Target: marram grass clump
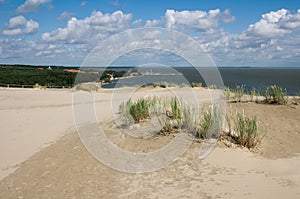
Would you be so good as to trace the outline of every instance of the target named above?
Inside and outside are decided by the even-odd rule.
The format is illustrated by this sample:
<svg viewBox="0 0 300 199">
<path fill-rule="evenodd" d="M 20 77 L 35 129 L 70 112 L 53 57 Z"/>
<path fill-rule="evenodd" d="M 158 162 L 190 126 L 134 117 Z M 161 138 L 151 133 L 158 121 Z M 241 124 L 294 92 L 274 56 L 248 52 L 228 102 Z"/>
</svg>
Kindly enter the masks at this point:
<svg viewBox="0 0 300 199">
<path fill-rule="evenodd" d="M 238 113 L 234 116 L 227 116 L 226 118 L 229 129 L 228 135 L 223 129 L 225 118 L 222 117 L 221 110 L 219 106 L 211 106 L 207 109 L 203 109 L 200 112 L 198 106 L 193 106 L 189 103 L 185 103 L 175 97 L 161 98 L 155 96 L 153 97 L 148 97 L 135 100 L 137 101 L 129 100 L 120 104 L 119 108 L 119 112 L 124 125 L 129 126 L 138 123 L 151 121 L 151 117 L 158 117 L 162 126 L 162 128 L 158 134 L 167 135 L 177 133 L 182 130 L 196 137 L 196 138 L 205 139 L 212 138 L 219 139 L 219 135 L 224 135 L 229 136 L 232 142 L 250 149 L 256 147 L 260 141 L 260 135 L 258 131 L 258 123 L 256 117 L 247 117 L 243 114 Z"/>
<path fill-rule="evenodd" d="M 287 104 L 287 92 L 288 91 L 284 90 L 278 86 L 274 85 L 267 87 L 264 93 L 265 100 L 267 103 L 274 104 L 283 104 L 281 105 Z"/>
<path fill-rule="evenodd" d="M 203 109 L 201 112 L 199 126 L 197 130 L 196 137 L 203 138 L 208 138 L 212 137 L 217 138 L 219 134 L 222 130 L 223 122 L 219 108 L 216 106 L 210 106 L 209 110 L 204 111 Z"/>
<path fill-rule="evenodd" d="M 230 117 L 232 118 L 227 117 L 228 127 L 229 125 L 229 131 L 232 131 L 233 128 L 235 132 L 234 138 L 239 145 L 246 147 L 250 149 L 256 147 L 260 141 L 260 135 L 258 131 L 258 125 L 257 118 L 255 117 L 248 117 L 243 114 L 238 113 L 237 112 L 236 117 Z M 231 118 L 233 121 L 233 126 L 230 120 Z"/>
<path fill-rule="evenodd" d="M 191 86 L 194 88 L 197 87 L 202 87 L 202 83 L 200 82 L 192 82 Z"/>
</svg>

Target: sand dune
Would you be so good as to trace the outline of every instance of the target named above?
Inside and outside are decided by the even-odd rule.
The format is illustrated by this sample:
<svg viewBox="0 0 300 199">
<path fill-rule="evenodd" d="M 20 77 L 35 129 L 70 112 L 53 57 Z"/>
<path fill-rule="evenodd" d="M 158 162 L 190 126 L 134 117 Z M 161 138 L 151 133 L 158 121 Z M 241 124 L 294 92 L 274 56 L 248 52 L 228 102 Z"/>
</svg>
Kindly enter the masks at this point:
<svg viewBox="0 0 300 199">
<path fill-rule="evenodd" d="M 60 137 L 65 134 L 68 129 L 74 129 L 74 125 L 72 115 L 72 93 L 69 91 L 51 91 L 28 89 L 1 89 L 0 94 L 1 98 L 0 111 L 1 128 L 0 135 L 1 136 L 0 143 L 1 148 L 0 153 L 0 180 L 16 168 L 17 165 L 47 145 L 55 141 Z"/>
<path fill-rule="evenodd" d="M 81 142 L 75 130 L 72 113 L 72 91 L 42 90 L 2 89 L 0 93 L 1 140 L 0 165 L 0 198 L 46 198 L 50 197 L 59 198 L 284 198 L 300 198 L 300 155 L 300 132 L 298 124 L 300 120 L 300 111 L 299 106 L 293 107 L 246 103 L 231 104 L 231 110 L 242 110 L 249 115 L 257 115 L 258 119 L 265 128 L 267 133 L 258 150 L 253 152 L 243 148 L 228 148 L 220 144 L 203 161 L 198 158 L 201 143 L 195 141 L 182 157 L 165 168 L 153 172 L 141 174 L 131 174 L 117 171 L 105 166 L 90 155 Z M 126 150 L 148 152 L 159 148 L 167 143 L 172 139 L 172 135 L 155 137 L 147 139 L 134 138 L 119 131 L 117 125 L 113 124 L 114 116 L 111 110 L 114 106 L 111 100 L 112 90 L 99 91 L 95 96 L 95 112 L 108 137 L 116 144 Z M 136 97 L 148 95 L 152 93 L 165 95 L 166 90 L 162 89 L 151 90 L 147 89 L 141 89 L 136 92 Z M 209 99 L 209 95 L 205 89 L 195 89 L 199 99 Z"/>
</svg>

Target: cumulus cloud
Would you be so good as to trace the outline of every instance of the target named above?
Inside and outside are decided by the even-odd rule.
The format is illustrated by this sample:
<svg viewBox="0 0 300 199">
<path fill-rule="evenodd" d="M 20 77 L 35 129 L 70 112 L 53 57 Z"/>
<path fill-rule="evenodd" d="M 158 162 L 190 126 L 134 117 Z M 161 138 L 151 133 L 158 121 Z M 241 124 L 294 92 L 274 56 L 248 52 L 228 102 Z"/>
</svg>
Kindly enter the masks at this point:
<svg viewBox="0 0 300 199">
<path fill-rule="evenodd" d="M 17 9 L 17 12 L 21 13 L 25 13 L 35 11 L 37 11 L 41 5 L 51 2 L 51 0 L 26 0 L 24 4 L 20 5 Z"/>
<path fill-rule="evenodd" d="M 199 10 L 191 11 L 185 10 L 183 11 L 167 10 L 161 20 L 147 20 L 145 24 L 146 27 L 155 26 L 162 24 L 167 28 L 181 30 L 190 29 L 201 32 L 209 31 L 213 28 L 215 28 L 218 26 L 219 22 L 223 22 L 227 23 L 231 22 L 235 20 L 235 17 L 232 16 L 229 10 L 226 10 L 222 13 L 220 9 L 214 9 L 216 10 L 211 10 L 207 12 L 205 11 Z"/>
<path fill-rule="evenodd" d="M 78 19 L 74 17 L 70 17 L 65 27 L 56 29 L 52 31 L 42 34 L 41 40 L 31 42 L 26 39 L 17 39 L 17 37 L 8 37 L 0 38 L 0 58 L 21 62 L 27 59 L 29 64 L 37 61 L 70 65 L 80 63 L 84 58 L 97 43 L 111 35 L 122 31 L 130 27 L 139 27 L 143 26 L 150 27 L 156 26 L 169 28 L 179 30 L 194 30 L 192 36 L 211 56 L 218 65 L 256 66 L 263 65 L 289 65 L 294 66 L 300 62 L 300 10 L 293 12 L 283 9 L 266 13 L 256 22 L 240 33 L 233 33 L 227 32 L 219 28 L 220 23 L 228 23 L 234 21 L 234 17 L 231 15 L 229 10 L 222 11 L 218 9 L 208 11 L 181 11 L 167 10 L 164 15 L 159 19 L 153 19 L 145 21 L 138 20 L 131 22 L 132 15 L 124 13 L 120 11 L 105 14 L 96 11 L 86 18 Z M 28 20 L 22 16 L 12 18 L 4 27 L 2 35 L 14 35 L 29 34 L 31 25 L 27 25 L 33 20 Z M 141 42 L 149 42 L 155 46 L 161 46 L 160 42 L 155 40 L 156 31 L 151 31 L 143 35 L 143 40 L 131 44 L 139 46 Z M 69 17 L 67 12 L 61 14 L 61 17 L 65 16 L 65 20 Z M 27 56 L 28 50 L 30 48 L 30 56 Z M 145 60 L 141 55 L 141 61 Z"/>
<path fill-rule="evenodd" d="M 67 26 L 64 28 L 60 28 L 48 33 L 44 33 L 41 38 L 45 41 L 49 42 L 53 42 L 60 41 L 66 43 L 84 43 L 90 41 L 98 40 L 105 37 L 105 36 L 113 34 L 121 31 L 129 27 L 129 22 L 133 16 L 130 14 L 125 14 L 121 11 L 117 11 L 111 14 L 104 14 L 99 11 L 96 11 L 91 14 L 91 16 L 81 20 L 77 19 L 74 17 L 69 20 Z"/>
<path fill-rule="evenodd" d="M 23 16 L 19 15 L 21 16 L 17 16 L 10 19 L 8 24 L 7 24 L 5 29 L 2 32 L 2 34 L 8 36 L 12 36 L 28 34 L 32 34 L 38 31 L 39 27 L 39 26 L 38 22 L 31 20 L 33 19 L 28 20 Z"/>
<path fill-rule="evenodd" d="M 156 19 L 152 20 L 146 20 L 145 25 L 145 27 L 154 27 L 162 24 L 161 20 L 157 20 Z"/>
<path fill-rule="evenodd" d="M 48 63 L 58 65 L 80 65 L 80 64 L 86 55 L 90 50 L 88 46 L 85 46 L 84 49 L 71 48 L 67 45 L 61 44 L 53 44 L 42 42 L 34 41 L 30 41 L 26 39 L 17 38 L 13 38 L 0 38 L 0 59 L 6 63 L 10 63 L 39 64 L 44 65 Z M 88 49 L 88 51 L 85 50 Z"/>
<path fill-rule="evenodd" d="M 261 36 L 271 38 L 284 35 L 290 33 L 295 30 L 300 28 L 300 9 L 298 9 L 297 13 L 294 14 L 289 11 L 285 9 L 283 9 L 276 11 L 272 11 L 268 13 L 262 15 L 262 18 L 257 22 L 249 26 L 246 32 L 248 35 Z"/>
</svg>

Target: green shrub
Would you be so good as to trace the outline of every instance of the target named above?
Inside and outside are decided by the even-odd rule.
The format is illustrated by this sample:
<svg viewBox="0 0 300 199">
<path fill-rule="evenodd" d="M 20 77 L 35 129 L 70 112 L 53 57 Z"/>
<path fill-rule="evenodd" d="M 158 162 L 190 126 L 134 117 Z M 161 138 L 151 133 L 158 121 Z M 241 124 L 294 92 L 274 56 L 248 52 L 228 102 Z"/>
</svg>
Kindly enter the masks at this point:
<svg viewBox="0 0 300 199">
<path fill-rule="evenodd" d="M 265 100 L 267 103 L 276 104 L 286 104 L 287 102 L 287 92 L 281 88 L 275 85 L 273 85 L 268 87 L 267 87 L 264 94 Z"/>
</svg>

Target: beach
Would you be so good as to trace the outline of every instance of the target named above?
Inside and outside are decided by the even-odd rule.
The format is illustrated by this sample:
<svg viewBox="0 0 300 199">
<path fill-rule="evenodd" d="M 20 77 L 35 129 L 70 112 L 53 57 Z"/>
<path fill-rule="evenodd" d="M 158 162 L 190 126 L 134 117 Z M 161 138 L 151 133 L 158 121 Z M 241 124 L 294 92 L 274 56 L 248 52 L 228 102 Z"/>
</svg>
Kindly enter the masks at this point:
<svg viewBox="0 0 300 199">
<path fill-rule="evenodd" d="M 232 103 L 226 103 L 228 113 L 237 111 L 242 112 L 249 116 L 256 116 L 258 121 L 263 128 L 265 135 L 257 149 L 251 150 L 235 145 L 227 145 L 221 142 L 217 144 L 210 154 L 203 160 L 199 160 L 199 150 L 203 142 L 195 140 L 182 156 L 166 167 L 152 172 L 135 174 L 118 171 L 106 166 L 94 158 L 83 145 L 77 133 L 73 118 L 72 105 L 72 97 L 75 91 L 68 89 L 63 90 L 47 89 L 13 89 L 1 88 L 0 93 L 1 141 L 0 164 L 0 198 L 146 198 L 300 198 L 300 192 L 300 130 L 299 126 L 300 116 L 300 105 L 276 105 L 252 102 Z M 94 94 L 95 104 L 95 113 L 108 138 L 115 144 L 128 151 L 148 153 L 157 150 L 172 140 L 174 135 L 156 136 L 146 139 L 132 137 L 119 131 L 114 121 L 111 98 L 115 91 L 111 89 L 101 89 Z M 169 89 L 157 88 L 145 88 L 136 90 L 136 98 L 152 94 L 163 95 L 167 93 Z M 209 102 L 210 95 L 206 89 L 201 88 L 192 89 L 201 100 Z"/>
</svg>

